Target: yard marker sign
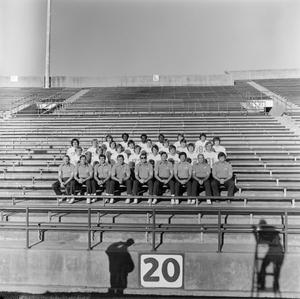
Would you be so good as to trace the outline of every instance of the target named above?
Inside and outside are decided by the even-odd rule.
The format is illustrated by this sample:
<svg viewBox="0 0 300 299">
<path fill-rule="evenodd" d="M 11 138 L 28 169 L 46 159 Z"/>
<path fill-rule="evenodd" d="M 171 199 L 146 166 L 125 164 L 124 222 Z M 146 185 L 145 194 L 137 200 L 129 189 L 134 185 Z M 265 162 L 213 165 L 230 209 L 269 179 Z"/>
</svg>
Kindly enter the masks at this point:
<svg viewBox="0 0 300 299">
<path fill-rule="evenodd" d="M 147 288 L 183 288 L 183 272 L 184 258 L 183 254 L 167 254 L 163 253 L 159 254 L 153 253 L 146 253 L 144 254 L 140 254 L 139 263 L 140 272 L 139 273 L 141 286 Z"/>
</svg>

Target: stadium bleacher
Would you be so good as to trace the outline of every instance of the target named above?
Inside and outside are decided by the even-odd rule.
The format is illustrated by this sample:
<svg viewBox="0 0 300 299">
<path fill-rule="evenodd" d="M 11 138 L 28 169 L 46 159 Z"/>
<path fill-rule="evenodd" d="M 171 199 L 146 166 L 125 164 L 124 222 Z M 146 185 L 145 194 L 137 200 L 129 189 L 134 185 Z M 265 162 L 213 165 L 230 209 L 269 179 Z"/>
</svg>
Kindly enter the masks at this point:
<svg viewBox="0 0 300 299">
<path fill-rule="evenodd" d="M 291 79 L 282 79 L 256 80 L 256 82 L 262 85 L 267 88 L 271 91 L 276 93 L 286 98 L 292 103 L 293 107 L 292 111 L 288 111 L 288 113 L 298 126 L 300 129 L 300 79 L 296 79 L 295 78 Z"/>
<path fill-rule="evenodd" d="M 184 133 L 188 141 L 195 142 L 201 132 L 207 133 L 209 140 L 214 136 L 220 136 L 223 144 L 227 149 L 235 173 L 240 195 L 256 195 L 271 194 L 275 196 L 299 196 L 298 186 L 300 165 L 300 142 L 297 136 L 281 125 L 274 119 L 259 112 L 250 114 L 241 109 L 241 104 L 245 99 L 235 87 L 189 87 L 139 88 L 93 88 L 78 100 L 70 105 L 58 109 L 52 114 L 37 117 L 33 114 L 19 114 L 18 117 L 2 123 L 0 130 L 3 137 L 1 141 L 1 193 L 13 192 L 48 193 L 56 176 L 57 167 L 73 136 L 79 138 L 83 147 L 87 148 L 93 138 L 103 139 L 106 134 L 111 133 L 117 141 L 123 132 L 128 132 L 131 139 L 138 140 L 141 133 L 146 132 L 151 139 L 155 141 L 159 133 L 164 133 L 170 141 L 174 141 L 178 132 Z M 44 97 L 50 93 L 46 90 Z M 234 108 L 227 104 L 232 103 Z M 150 102 L 152 106 L 148 109 Z"/>
<path fill-rule="evenodd" d="M 145 133 L 155 142 L 159 133 L 163 133 L 171 142 L 175 141 L 177 133 L 184 133 L 188 141 L 195 142 L 201 132 L 205 132 L 209 140 L 216 136 L 220 136 L 234 170 L 238 191 L 230 203 L 217 203 L 213 208 L 217 208 L 225 204 L 227 208 L 250 206 L 268 206 L 270 202 L 280 208 L 294 206 L 300 196 L 300 142 L 298 136 L 283 126 L 274 117 L 264 115 L 262 110 L 248 112 L 241 104 L 261 95 L 245 83 L 240 83 L 233 87 L 185 87 L 143 88 L 92 88 L 75 102 L 61 106 L 52 113 L 40 114 L 30 111 L 17 113 L 13 118 L 1 122 L 0 131 L 1 135 L 0 144 L 1 159 L 0 164 L 0 199 L 3 204 L 13 204 L 16 208 L 33 207 L 37 204 L 48 205 L 55 207 L 58 203 L 51 187 L 57 176 L 57 169 L 63 155 L 69 146 L 71 138 L 80 138 L 81 147 L 88 148 L 93 138 L 103 139 L 106 134 L 112 134 L 118 142 L 121 138 L 121 133 L 128 132 L 131 139 L 138 140 L 141 133 Z M 3 221 L 12 220 L 19 217 L 24 220 L 24 216 L 17 216 L 19 212 L 7 213 L 3 210 L 1 215 Z M 145 199 L 138 206 L 142 209 L 148 206 Z M 86 201 L 79 200 L 74 206 L 79 208 Z M 169 199 L 157 205 L 169 207 Z M 103 207 L 103 202 L 99 201 L 91 206 Z M 178 223 L 184 224 L 188 219 L 182 216 Z M 71 207 L 65 207 L 65 212 L 58 213 L 67 215 Z M 49 97 L 50 92 L 45 90 L 44 98 Z M 122 202 L 118 202 L 115 208 L 122 208 Z M 207 219 L 214 222 L 215 217 L 210 215 Z M 69 96 L 77 90 L 70 90 Z M 53 89 L 52 93 L 56 94 L 59 92 Z M 14 223 L 6 223 L 5 225 L 14 225 Z M 205 207 L 205 203 L 200 204 Z"/>
<path fill-rule="evenodd" d="M 244 81 L 238 81 L 234 86 L 218 87 L 106 88 L 87 88 L 78 99 L 63 101 L 84 90 L 79 89 L 30 89 L 28 96 L 39 93 L 33 106 L 14 113 L 12 117 L 0 119 L 0 236 L 2 253 L 13 256 L 14 252 L 4 248 L 21 248 L 20 253 L 26 255 L 29 248 L 35 248 L 34 253 L 42 254 L 37 259 L 45 260 L 44 253 L 55 264 L 56 257 L 75 250 L 83 260 L 91 254 L 102 255 L 105 264 L 105 248 L 110 244 L 128 237 L 135 239 L 135 251 L 184 252 L 187 257 L 196 254 L 212 254 L 214 260 L 222 251 L 229 254 L 220 254 L 229 258 L 235 273 L 241 266 L 236 256 L 243 253 L 242 259 L 249 258 L 252 265 L 258 224 L 262 218 L 276 230 L 280 236 L 285 253 L 299 253 L 300 178 L 300 137 L 283 125 L 274 117 L 265 114 L 260 106 L 254 107 L 249 103 L 266 99 L 262 94 Z M 147 204 L 148 195 L 138 196 L 140 204 L 124 204 L 125 195 L 116 195 L 116 204 L 106 204 L 104 199 L 109 196 L 98 196 L 98 201 L 87 205 L 84 195 L 77 195 L 74 205 L 59 201 L 51 187 L 57 176 L 57 170 L 72 138 L 78 138 L 82 147 L 87 150 L 93 138 L 103 141 L 106 134 L 111 134 L 117 142 L 121 140 L 121 136 L 126 131 L 134 141 L 139 141 L 141 133 L 145 133 L 155 142 L 161 132 L 173 143 L 178 133 L 184 133 L 188 142 L 195 142 L 203 131 L 210 141 L 215 135 L 220 137 L 233 167 L 238 192 L 232 197 L 227 197 L 224 190 L 220 198 L 214 198 L 213 205 L 208 205 L 203 191 L 193 206 L 186 204 L 186 200 L 182 200 L 180 205 L 172 206 L 167 193 L 157 205 Z M 36 108 L 41 99 L 58 99 L 59 104 L 52 109 L 46 110 Z M 219 272 L 222 266 L 213 263 L 209 268 Z M 21 90 L 16 93 L 16 98 L 26 96 Z M 47 265 L 43 265 L 40 270 L 49 273 Z M 66 282 L 64 288 L 70 290 L 70 283 Z M 45 290 L 50 288 L 47 277 Z M 108 281 L 101 284 L 106 288 Z M 101 266 L 103 273 L 108 270 Z M 93 264 L 96 257 L 92 256 Z M 68 257 L 62 263 L 67 263 Z"/>
</svg>

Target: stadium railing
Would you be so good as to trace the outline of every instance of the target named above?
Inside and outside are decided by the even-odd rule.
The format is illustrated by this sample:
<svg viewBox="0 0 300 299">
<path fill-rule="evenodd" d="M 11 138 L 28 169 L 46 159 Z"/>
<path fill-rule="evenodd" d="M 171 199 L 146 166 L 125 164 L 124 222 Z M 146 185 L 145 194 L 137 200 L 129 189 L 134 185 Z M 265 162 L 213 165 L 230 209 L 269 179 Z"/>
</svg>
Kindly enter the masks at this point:
<svg viewBox="0 0 300 299">
<path fill-rule="evenodd" d="M 300 234 L 300 224 L 289 224 L 289 217 L 300 215 L 300 208 L 289 208 L 229 207 L 160 207 L 156 206 L 140 207 L 98 207 L 82 206 L 72 207 L 62 206 L 56 207 L 40 205 L 41 206 L 9 206 L 1 207 L 1 215 L 5 212 L 25 213 L 25 221 L 0 221 L 0 230 L 18 230 L 25 231 L 26 248 L 30 248 L 36 244 L 42 242 L 46 231 L 56 231 L 83 232 L 87 233 L 87 249 L 90 250 L 99 243 L 92 245 L 92 240 L 96 232 L 100 232 L 100 244 L 102 241 L 102 234 L 105 232 L 140 232 L 146 234 L 146 241 L 148 241 L 148 234 L 151 234 L 151 247 L 154 252 L 162 242 L 162 235 L 165 233 L 198 233 L 217 234 L 217 251 L 221 253 L 224 242 L 224 234 L 253 234 L 257 232 L 258 227 L 254 225 L 252 220 L 254 215 L 265 216 L 277 216 L 281 218 L 281 223 L 272 225 L 272 231 L 276 230 L 279 234 L 283 235 L 284 251 L 288 252 L 288 236 L 292 234 Z M 145 215 L 145 221 L 137 223 L 133 217 L 127 217 L 133 221 L 124 223 L 117 223 L 113 221 L 108 223 L 101 221 L 101 214 L 110 215 L 121 214 L 126 215 Z M 169 215 L 197 215 L 198 221 L 194 223 L 172 223 L 171 217 L 167 223 L 162 223 L 158 218 L 159 214 L 164 216 Z M 58 213 L 79 214 L 84 215 L 85 222 L 71 222 L 51 221 L 51 213 Z M 249 215 L 249 224 L 236 223 L 228 224 L 227 220 L 230 215 Z M 48 215 L 48 221 L 33 221 L 31 217 L 32 213 L 43 213 Z M 216 216 L 216 223 L 205 223 L 200 220 L 202 215 L 211 215 Z M 39 241 L 34 244 L 30 244 L 30 231 L 38 231 L 39 235 Z M 160 233 L 160 241 L 157 245 L 156 236 Z M 95 215 L 98 217 L 91 217 Z"/>
</svg>

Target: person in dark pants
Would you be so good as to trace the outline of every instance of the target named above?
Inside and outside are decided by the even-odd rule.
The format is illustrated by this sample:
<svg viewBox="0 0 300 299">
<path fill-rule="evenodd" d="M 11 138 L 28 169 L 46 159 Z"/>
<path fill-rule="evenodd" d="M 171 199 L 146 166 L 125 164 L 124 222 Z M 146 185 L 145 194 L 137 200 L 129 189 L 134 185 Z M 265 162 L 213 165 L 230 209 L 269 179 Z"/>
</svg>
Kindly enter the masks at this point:
<svg viewBox="0 0 300 299">
<path fill-rule="evenodd" d="M 271 264 L 273 264 L 273 290 L 275 293 L 280 291 L 279 288 L 279 280 L 281 267 L 283 263 L 284 257 L 284 252 L 283 247 L 281 243 L 279 232 L 275 228 L 274 226 L 268 225 L 266 221 L 263 218 L 259 223 L 257 231 L 257 243 L 268 244 L 269 248 L 263 259 L 260 270 L 257 277 L 258 289 L 263 291 L 265 288 L 266 272 L 266 268 Z"/>
<path fill-rule="evenodd" d="M 85 184 L 87 189 L 87 195 L 91 195 L 93 190 L 92 191 L 92 187 L 93 169 L 91 165 L 87 163 L 86 156 L 82 155 L 78 164 L 76 165 L 74 177 L 75 179 L 75 189 L 81 189 L 83 184 Z M 90 205 L 91 201 L 90 197 L 87 197 L 86 202 Z M 70 201 L 71 204 L 75 201 Z"/>
<path fill-rule="evenodd" d="M 140 156 L 140 161 L 142 161 L 135 165 L 135 179 L 133 183 L 133 195 L 138 195 L 141 186 L 143 185 L 147 185 L 148 186 L 149 196 L 153 195 L 153 167 L 151 163 L 147 161 L 147 154 L 143 152 Z M 136 198 L 135 197 L 134 202 L 136 204 L 138 203 L 138 199 Z M 148 203 L 153 199 L 149 198 Z"/>
<path fill-rule="evenodd" d="M 154 193 L 156 196 L 161 195 L 163 186 L 166 185 L 170 188 L 171 193 L 171 197 L 175 195 L 175 188 L 173 176 L 173 164 L 169 161 L 167 160 L 168 156 L 166 152 L 161 152 L 161 161 L 157 161 L 155 165 L 155 170 L 154 174 L 156 179 L 154 183 Z M 153 199 L 151 204 L 155 204 L 157 201 L 157 199 Z"/>
<path fill-rule="evenodd" d="M 212 174 L 213 178 L 211 183 L 213 194 L 213 196 L 220 196 L 220 186 L 223 185 L 228 189 L 228 193 L 227 196 L 230 197 L 234 197 L 235 185 L 233 178 L 233 172 L 232 167 L 230 163 L 226 161 L 226 155 L 222 152 L 221 151 L 218 155 L 218 159 L 219 161 L 213 164 L 212 170 Z"/>
<path fill-rule="evenodd" d="M 59 166 L 58 173 L 58 180 L 52 185 L 52 189 L 53 189 L 56 195 L 62 195 L 61 188 L 65 188 L 66 194 L 67 195 L 74 195 L 75 190 L 74 179 L 75 166 L 74 165 L 70 163 L 70 159 L 68 155 L 63 156 L 63 163 Z M 63 197 L 59 197 L 59 202 L 63 201 Z"/>
<path fill-rule="evenodd" d="M 98 185 L 102 190 L 103 188 L 103 195 L 109 195 L 110 189 L 110 185 L 111 179 L 110 181 L 111 172 L 111 168 L 110 164 L 106 163 L 106 156 L 100 153 L 99 158 L 99 163 L 95 165 L 94 170 L 94 179 L 92 182 L 92 192 L 95 196 L 96 194 L 96 190 Z M 92 202 L 96 202 L 97 198 L 93 198 L 95 199 L 92 199 Z M 105 199 L 105 202 L 109 200 L 110 199 Z"/>
<path fill-rule="evenodd" d="M 111 175 L 110 194 L 114 194 L 115 191 L 120 189 L 120 185 L 122 184 L 126 185 L 127 195 L 131 195 L 132 193 L 132 185 L 131 174 L 130 169 L 128 164 L 124 163 L 124 159 L 123 155 L 118 155 L 117 158 L 117 163 L 113 165 L 111 172 Z M 125 199 L 125 203 L 130 203 L 130 198 Z M 114 198 L 110 198 L 110 203 L 114 203 Z"/>
<path fill-rule="evenodd" d="M 210 179 L 211 171 L 210 165 L 205 161 L 204 156 L 203 154 L 198 154 L 197 158 L 199 158 L 197 162 L 193 164 L 192 169 L 193 182 L 192 183 L 192 195 L 194 196 L 198 196 L 200 187 L 205 189 L 205 194 L 206 196 L 210 196 L 212 195 Z M 207 203 L 211 205 L 211 200 L 207 198 Z M 193 201 L 192 204 L 194 203 Z"/>
<path fill-rule="evenodd" d="M 114 295 L 122 295 L 127 287 L 127 282 L 128 274 L 134 270 L 134 263 L 128 251 L 128 247 L 134 244 L 134 239 L 129 239 L 125 242 L 117 242 L 112 244 L 106 249 L 106 253 L 108 256 L 109 261 L 110 283 L 109 294 Z"/>
<path fill-rule="evenodd" d="M 175 196 L 179 196 L 182 195 L 182 191 L 185 187 L 186 188 L 188 197 L 192 195 L 192 184 L 191 180 L 192 176 L 192 165 L 188 162 L 186 161 L 187 157 L 187 156 L 185 152 L 180 152 L 179 155 L 180 162 L 176 163 L 174 167 L 175 186 Z M 173 199 L 175 200 L 171 200 L 171 204 L 179 204 L 179 199 Z M 191 199 L 188 199 L 188 203 L 190 203 Z"/>
</svg>

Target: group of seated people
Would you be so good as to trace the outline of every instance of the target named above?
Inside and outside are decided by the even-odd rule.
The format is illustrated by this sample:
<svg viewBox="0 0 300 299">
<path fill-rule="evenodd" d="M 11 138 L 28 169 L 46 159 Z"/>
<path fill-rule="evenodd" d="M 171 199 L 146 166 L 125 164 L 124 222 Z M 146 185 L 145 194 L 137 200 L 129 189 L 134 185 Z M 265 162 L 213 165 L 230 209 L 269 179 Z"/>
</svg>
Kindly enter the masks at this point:
<svg viewBox="0 0 300 299">
<path fill-rule="evenodd" d="M 171 204 L 179 204 L 178 196 L 187 191 L 187 204 L 195 204 L 199 192 L 204 188 L 206 196 L 220 196 L 220 188 L 223 184 L 228 190 L 228 196 L 234 196 L 235 187 L 232 167 L 230 163 L 226 161 L 226 149 L 221 144 L 220 137 L 214 137 L 212 141 L 208 141 L 204 133 L 200 134 L 199 139 L 194 143 L 187 143 L 183 134 L 178 134 L 175 144 L 170 144 L 163 134 L 159 134 L 158 142 L 154 143 L 145 134 L 141 134 L 141 140 L 138 144 L 129 139 L 129 134 L 123 133 L 121 143 L 116 143 L 111 135 L 107 135 L 104 142 L 99 144 L 97 139 L 92 139 L 92 146 L 84 152 L 76 138 L 72 139 L 71 146 L 67 151 L 58 170 L 58 179 L 52 186 L 60 202 L 64 200 L 61 188 L 65 188 L 65 194 L 69 195 L 67 202 L 72 203 L 76 200 L 72 197 L 78 189 L 81 195 L 86 187 L 87 203 L 95 202 L 97 193 L 106 195 L 105 200 L 111 204 L 115 202 L 115 198 L 110 196 L 120 192 L 122 188 L 126 188 L 126 195 L 125 203 L 130 203 L 132 199 L 136 205 L 139 201 L 137 197 L 131 198 L 130 196 L 138 196 L 144 187 L 148 190 L 149 198 L 147 203 L 156 204 L 166 188 L 170 190 L 171 196 Z M 211 200 L 207 198 L 207 203 L 211 205 Z"/>
</svg>

